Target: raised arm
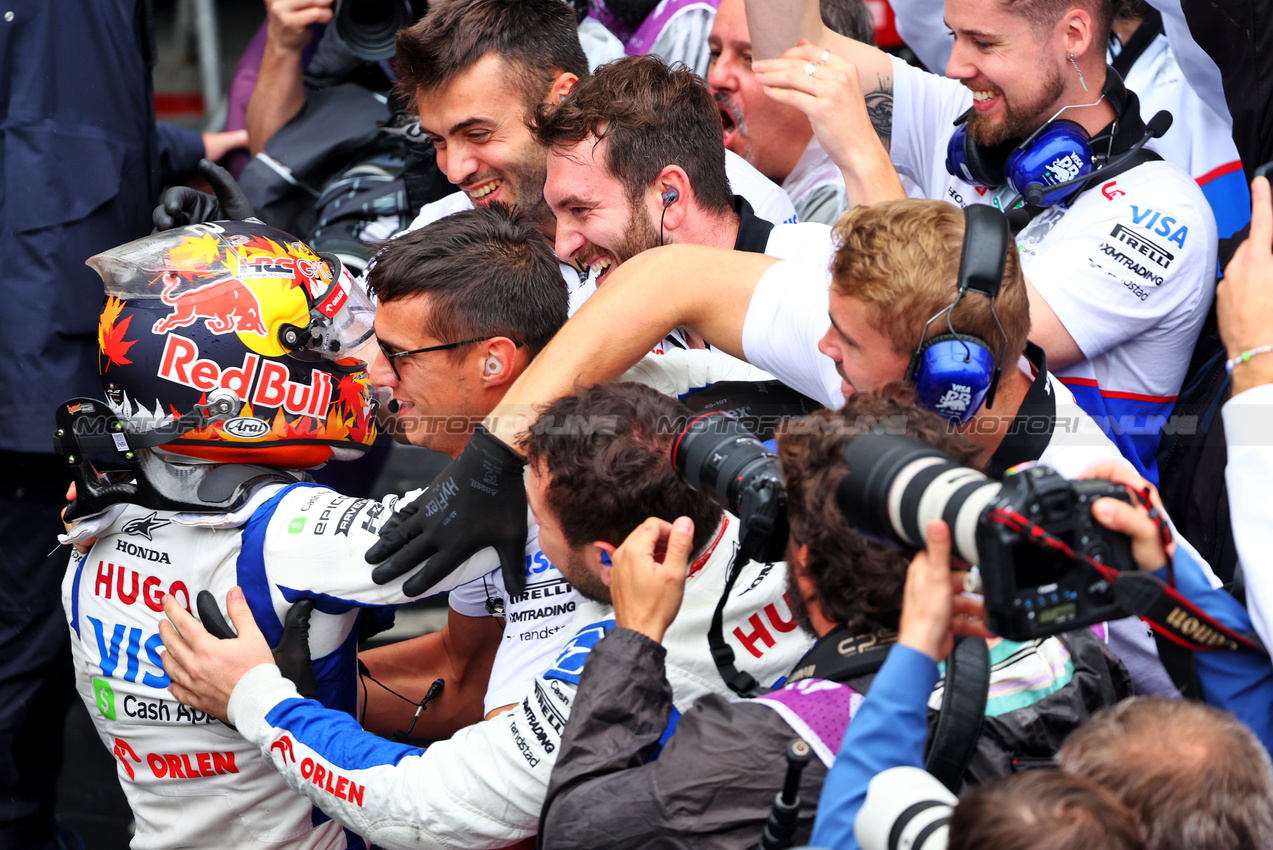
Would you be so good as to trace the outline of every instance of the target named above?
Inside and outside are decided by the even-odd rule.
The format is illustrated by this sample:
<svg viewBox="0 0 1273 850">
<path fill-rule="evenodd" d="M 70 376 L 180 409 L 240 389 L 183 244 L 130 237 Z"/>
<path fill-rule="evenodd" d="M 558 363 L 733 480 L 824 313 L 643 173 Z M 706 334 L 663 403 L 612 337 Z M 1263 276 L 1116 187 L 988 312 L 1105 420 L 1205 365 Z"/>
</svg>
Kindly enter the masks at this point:
<svg viewBox="0 0 1273 850">
<path fill-rule="evenodd" d="M 249 149 L 252 155 L 260 153 L 270 138 L 300 111 L 305 101 L 303 78 L 302 54 L 312 37 L 312 24 L 330 22 L 333 16 L 333 0 L 266 0 L 268 15 L 267 37 L 254 89 L 246 111 L 245 122 L 249 138 Z"/>
<path fill-rule="evenodd" d="M 753 62 L 753 70 L 770 98 L 800 109 L 808 117 L 820 144 L 841 171 L 851 206 L 905 198 L 905 192 L 888 154 L 891 146 L 893 105 L 891 65 L 886 60 L 887 72 L 876 68 L 865 76 L 857 65 L 834 51 L 810 43 L 786 51 L 781 59 Z M 870 54 L 855 50 L 854 55 L 874 59 Z M 851 46 L 869 47 L 858 42 L 848 41 Z"/>
<path fill-rule="evenodd" d="M 777 59 L 801 41 L 824 48 L 857 66 L 869 107 L 875 90 L 886 91 L 891 102 L 893 86 L 891 57 L 882 50 L 836 33 L 822 23 L 818 0 L 746 0 L 748 27 L 752 37 L 753 58 L 757 60 Z"/>
<path fill-rule="evenodd" d="M 671 330 L 679 326 L 689 327 L 715 347 L 741 359 L 743 326 L 751 296 L 762 274 L 778 260 L 767 256 L 698 246 L 676 245 L 645 251 L 617 268 L 603 285 L 565 325 L 513 385 L 502 402 L 486 420 L 487 428 L 509 446 L 516 446 L 524 430 L 534 419 L 533 407 L 575 390 L 614 379 L 631 367 Z"/>
<path fill-rule="evenodd" d="M 818 0 L 746 0 L 745 4 L 749 30 L 752 37 L 753 59 L 775 58 L 802 39 L 815 43 L 821 43 L 824 32 L 829 32 L 822 22 Z"/>
</svg>

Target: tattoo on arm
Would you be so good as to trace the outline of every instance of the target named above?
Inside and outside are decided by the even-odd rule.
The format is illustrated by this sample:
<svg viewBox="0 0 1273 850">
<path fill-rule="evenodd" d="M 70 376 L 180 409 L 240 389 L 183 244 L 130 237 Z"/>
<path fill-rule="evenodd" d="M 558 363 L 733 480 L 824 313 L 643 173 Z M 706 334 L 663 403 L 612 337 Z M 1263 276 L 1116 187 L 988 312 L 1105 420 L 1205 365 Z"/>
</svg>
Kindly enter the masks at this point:
<svg viewBox="0 0 1273 850">
<path fill-rule="evenodd" d="M 874 90 L 865 93 L 865 102 L 872 125 L 886 150 L 891 150 L 891 143 L 893 112 L 893 87 L 891 79 L 887 79 L 882 75 L 877 75 L 877 85 Z"/>
</svg>

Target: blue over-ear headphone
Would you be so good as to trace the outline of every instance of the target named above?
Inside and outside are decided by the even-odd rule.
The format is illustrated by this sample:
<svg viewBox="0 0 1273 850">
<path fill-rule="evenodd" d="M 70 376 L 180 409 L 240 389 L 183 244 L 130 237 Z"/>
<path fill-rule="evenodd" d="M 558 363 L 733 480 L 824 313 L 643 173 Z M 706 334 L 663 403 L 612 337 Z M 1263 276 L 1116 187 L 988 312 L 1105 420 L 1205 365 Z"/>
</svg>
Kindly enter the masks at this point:
<svg viewBox="0 0 1273 850">
<path fill-rule="evenodd" d="M 956 130 L 948 142 L 946 169 L 952 175 L 986 188 L 997 189 L 1005 185 L 1035 206 L 1044 207 L 1065 203 L 1081 190 L 1074 182 L 1091 173 L 1109 157 L 1094 154 L 1087 132 L 1078 123 L 1053 117 L 1022 141 L 1013 140 L 992 146 L 982 146 L 973 141 L 967 130 L 966 120 L 971 112 L 971 108 L 956 119 Z M 1121 78 L 1114 69 L 1108 68 L 1102 96 L 1109 101 L 1116 114 L 1114 134 L 1126 108 L 1128 98 Z"/>
<path fill-rule="evenodd" d="M 916 350 L 907 367 L 907 380 L 913 383 L 921 405 L 957 424 L 965 424 L 981 406 L 992 407 L 1001 373 L 1007 340 L 993 307 L 1003 276 L 1010 239 L 1007 218 L 990 205 L 969 205 L 965 212 L 965 229 L 955 299 L 926 322 Z M 989 344 L 977 336 L 955 332 L 950 318 L 952 312 L 969 290 L 991 299 L 991 313 L 999 327 L 1001 342 L 998 359 Z M 929 326 L 944 316 L 949 332 L 925 340 Z"/>
</svg>

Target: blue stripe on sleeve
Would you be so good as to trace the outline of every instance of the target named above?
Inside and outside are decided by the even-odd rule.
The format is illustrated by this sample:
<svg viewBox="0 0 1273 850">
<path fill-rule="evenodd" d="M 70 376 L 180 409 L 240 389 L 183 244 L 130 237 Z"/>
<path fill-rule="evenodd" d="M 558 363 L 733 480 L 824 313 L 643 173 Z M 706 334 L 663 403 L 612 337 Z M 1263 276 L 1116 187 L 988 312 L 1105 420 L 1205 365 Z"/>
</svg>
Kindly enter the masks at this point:
<svg viewBox="0 0 1273 850">
<path fill-rule="evenodd" d="M 1225 239 L 1243 228 L 1250 220 L 1251 199 L 1244 171 L 1239 168 L 1199 185 L 1212 209 L 1216 220 L 1218 239 Z"/>
<path fill-rule="evenodd" d="M 352 717 L 342 712 L 324 708 L 315 700 L 289 699 L 281 702 L 268 712 L 265 719 L 271 726 L 285 731 L 298 741 L 316 752 L 328 762 L 344 770 L 358 770 L 398 764 L 405 758 L 422 754 L 424 749 L 388 741 L 362 729 Z"/>
<path fill-rule="evenodd" d="M 1153 397 L 1124 398 L 1119 396 L 1128 394 L 1106 394 L 1098 387 L 1062 377 L 1062 381 L 1073 394 L 1080 407 L 1091 417 L 1141 475 L 1154 484 L 1158 484 L 1157 451 L 1163 433 L 1176 426 L 1170 419 L 1175 397 L 1157 399 Z"/>
<path fill-rule="evenodd" d="M 310 483 L 298 483 L 282 489 L 255 511 L 243 529 L 240 554 L 236 562 L 236 581 L 241 588 L 254 618 L 270 646 L 276 646 L 282 636 L 282 625 L 274 611 L 263 555 L 266 532 L 270 521 L 284 497 L 297 488 L 323 488 L 319 485 Z"/>
</svg>

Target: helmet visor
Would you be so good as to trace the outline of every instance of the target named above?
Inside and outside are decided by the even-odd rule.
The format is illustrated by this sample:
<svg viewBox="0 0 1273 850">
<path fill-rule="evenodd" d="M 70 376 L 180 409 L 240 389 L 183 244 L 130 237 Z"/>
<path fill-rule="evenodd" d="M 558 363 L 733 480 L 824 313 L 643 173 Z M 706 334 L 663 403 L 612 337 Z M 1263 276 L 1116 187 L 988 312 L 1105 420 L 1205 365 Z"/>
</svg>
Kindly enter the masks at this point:
<svg viewBox="0 0 1273 850">
<path fill-rule="evenodd" d="M 355 280 L 347 268 L 341 267 L 339 275 L 335 275 L 331 291 L 314 308 L 328 318 L 321 329 L 313 347 L 321 352 L 328 359 L 337 360 L 356 359 L 366 363 L 371 363 L 377 349 L 374 331 L 375 306 L 361 279 Z M 325 254 L 324 259 L 331 259 Z"/>
</svg>

